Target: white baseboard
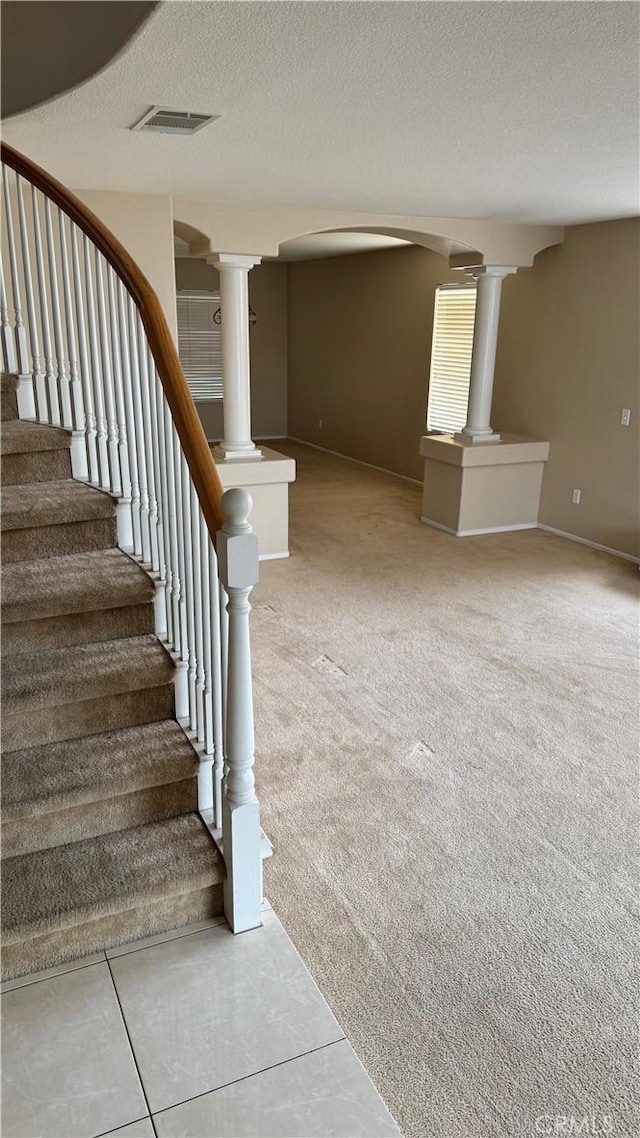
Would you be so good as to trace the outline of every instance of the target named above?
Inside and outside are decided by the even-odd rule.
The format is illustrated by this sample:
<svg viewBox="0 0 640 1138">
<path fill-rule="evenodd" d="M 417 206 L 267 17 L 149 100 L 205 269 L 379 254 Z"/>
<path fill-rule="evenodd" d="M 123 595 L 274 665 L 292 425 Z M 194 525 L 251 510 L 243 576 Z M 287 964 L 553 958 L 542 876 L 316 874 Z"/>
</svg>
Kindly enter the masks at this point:
<svg viewBox="0 0 640 1138">
<path fill-rule="evenodd" d="M 505 532 L 509 532 L 534 529 L 538 528 L 537 523 L 526 523 L 469 530 L 456 530 L 452 529 L 423 516 L 419 519 L 423 523 L 458 537 L 478 536 L 483 535 Z"/>
<path fill-rule="evenodd" d="M 408 477 L 387 469 L 352 457 L 309 442 L 305 440 L 290 435 L 287 436 L 290 440 L 342 459 L 365 467 L 420 487 L 423 485 L 422 481 Z"/>
<path fill-rule="evenodd" d="M 284 559 L 290 556 L 289 550 L 284 552 L 277 553 L 259 554 L 259 561 L 265 561 L 279 559 Z"/>
<path fill-rule="evenodd" d="M 640 564 L 640 558 L 638 557 L 570 533 L 538 522 L 538 528 L 544 531 L 575 542 L 632 562 L 636 564 Z"/>
</svg>

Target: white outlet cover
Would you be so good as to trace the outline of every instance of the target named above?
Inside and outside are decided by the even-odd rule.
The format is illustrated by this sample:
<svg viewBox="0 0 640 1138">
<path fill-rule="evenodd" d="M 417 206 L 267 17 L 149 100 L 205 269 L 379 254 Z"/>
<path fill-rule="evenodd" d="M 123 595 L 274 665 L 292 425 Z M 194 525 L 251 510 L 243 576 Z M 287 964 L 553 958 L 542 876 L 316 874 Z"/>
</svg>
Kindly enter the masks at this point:
<svg viewBox="0 0 640 1138">
<path fill-rule="evenodd" d="M 631 415 L 631 409 L 625 408 L 621 409 L 620 421 L 620 425 L 625 426 L 625 427 L 630 425 Z"/>
</svg>

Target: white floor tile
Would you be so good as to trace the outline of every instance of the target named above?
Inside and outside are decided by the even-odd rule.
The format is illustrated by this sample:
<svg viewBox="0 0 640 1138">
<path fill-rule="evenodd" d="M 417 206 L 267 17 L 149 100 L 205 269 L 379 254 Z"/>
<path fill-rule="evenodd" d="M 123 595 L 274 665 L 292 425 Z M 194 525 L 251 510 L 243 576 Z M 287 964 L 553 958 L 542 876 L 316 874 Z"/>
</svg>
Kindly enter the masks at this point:
<svg viewBox="0 0 640 1138">
<path fill-rule="evenodd" d="M 101 1138 L 155 1138 L 154 1130 L 150 1118 L 147 1117 L 138 1121 L 110 1132 L 106 1135 L 101 1136 Z"/>
<path fill-rule="evenodd" d="M 158 1138 L 305 1138 L 399 1138 L 399 1131 L 348 1042 L 344 1040 L 170 1109 L 154 1117 Z"/>
<path fill-rule="evenodd" d="M 3 996 L 2 1133 L 9 1138 L 88 1138 L 126 1124 L 148 1113 L 107 964 L 102 962 L 16 989 Z"/>
<path fill-rule="evenodd" d="M 70 961 L 39 972 L 33 973 L 4 982 L 0 989 L 2 994 L 33 983 L 70 972 L 105 960 L 105 952 L 99 952 Z"/>
<path fill-rule="evenodd" d="M 153 1113 L 344 1037 L 340 1028 L 273 912 L 264 912 L 264 927 L 236 936 L 222 926 L 113 959 L 111 966 L 141 1076 Z"/>
<path fill-rule="evenodd" d="M 224 915 L 220 915 L 188 925 L 117 946 L 105 950 L 107 959 L 111 959 L 158 944 L 218 926 L 226 923 Z"/>
</svg>

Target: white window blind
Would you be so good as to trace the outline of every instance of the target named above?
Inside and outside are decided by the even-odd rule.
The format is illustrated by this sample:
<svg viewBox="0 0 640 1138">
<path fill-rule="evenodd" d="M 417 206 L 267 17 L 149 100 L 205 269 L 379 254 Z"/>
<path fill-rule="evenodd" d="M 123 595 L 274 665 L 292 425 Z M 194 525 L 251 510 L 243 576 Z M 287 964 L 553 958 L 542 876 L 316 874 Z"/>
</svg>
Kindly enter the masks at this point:
<svg viewBox="0 0 640 1138">
<path fill-rule="evenodd" d="M 466 424 L 476 301 L 476 285 L 463 285 L 459 286 L 441 286 L 436 289 L 431 363 L 427 415 L 427 429 L 449 433 L 461 430 Z"/>
<path fill-rule="evenodd" d="M 181 291 L 177 295 L 178 350 L 191 394 L 197 401 L 220 401 L 223 397 L 221 343 L 221 329 L 218 316 L 218 323 L 213 319 L 220 307 L 220 297 L 218 292 Z"/>
</svg>

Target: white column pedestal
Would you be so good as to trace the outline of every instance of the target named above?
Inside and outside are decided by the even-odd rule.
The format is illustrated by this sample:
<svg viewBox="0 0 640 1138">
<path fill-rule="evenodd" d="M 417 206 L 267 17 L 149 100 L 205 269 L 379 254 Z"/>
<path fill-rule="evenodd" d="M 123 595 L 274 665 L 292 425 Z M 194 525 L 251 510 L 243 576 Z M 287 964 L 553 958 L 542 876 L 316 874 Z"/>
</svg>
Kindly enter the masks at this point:
<svg viewBox="0 0 640 1138">
<path fill-rule="evenodd" d="M 261 560 L 289 557 L 288 516 L 288 485 L 295 480 L 296 467 L 295 460 L 264 446 L 262 452 L 262 462 L 250 462 L 217 460 L 217 467 L 224 490 L 240 486 L 250 493 L 253 503 L 250 519 L 252 527 L 258 538 L 259 555 Z M 212 447 L 215 455 L 216 448 Z"/>
<path fill-rule="evenodd" d="M 476 447 L 471 440 L 463 440 L 450 436 L 422 436 L 419 453 L 425 458 L 424 484 L 421 520 L 425 523 L 457 536 L 468 536 L 537 527 L 537 523 L 544 465 L 549 455 L 550 442 L 525 439 L 519 436 L 504 435 L 499 442 Z"/>
<path fill-rule="evenodd" d="M 477 293 L 467 419 L 466 426 L 454 438 L 474 444 L 499 442 L 501 436 L 490 427 L 502 284 L 504 277 L 517 271 L 516 267 L 488 265 L 465 270 L 477 280 Z"/>
<path fill-rule="evenodd" d="M 260 263 L 262 258 L 222 253 L 207 259 L 219 272 L 221 305 L 221 342 L 222 352 L 224 437 L 214 450 L 216 457 L 228 461 L 259 460 L 262 456 L 251 437 L 249 323 L 248 274 L 251 268 Z"/>
</svg>

